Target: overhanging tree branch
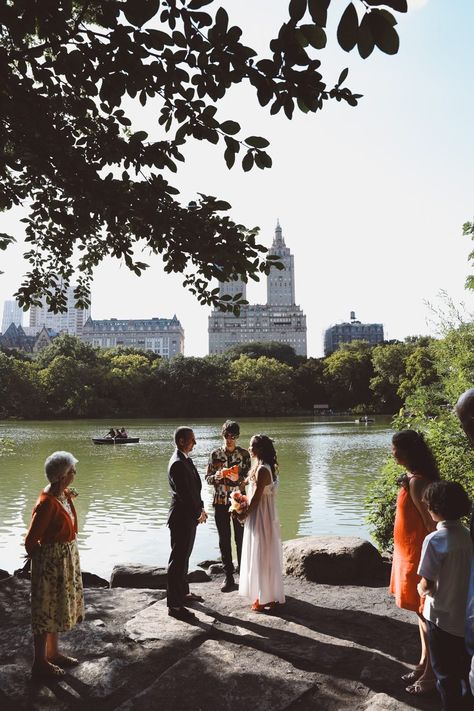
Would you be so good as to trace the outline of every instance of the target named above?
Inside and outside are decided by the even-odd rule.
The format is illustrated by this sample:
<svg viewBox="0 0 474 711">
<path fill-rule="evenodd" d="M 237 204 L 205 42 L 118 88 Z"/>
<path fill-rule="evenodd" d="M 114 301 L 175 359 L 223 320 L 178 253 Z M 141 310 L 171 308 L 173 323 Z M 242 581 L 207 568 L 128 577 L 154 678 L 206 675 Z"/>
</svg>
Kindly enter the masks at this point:
<svg viewBox="0 0 474 711">
<path fill-rule="evenodd" d="M 237 312 L 241 301 L 224 302 L 210 285 L 212 279 L 256 278 L 274 263 L 256 240 L 258 229 L 248 229 L 220 213 L 230 208 L 227 202 L 201 193 L 193 204 L 182 206 L 178 200 L 178 190 L 163 176 L 176 172 L 184 157 L 180 149 L 190 138 L 224 145 L 224 160 L 231 169 L 239 152 L 243 171 L 271 167 L 267 140 L 259 136 L 240 137 L 241 126 L 234 120 L 218 118 L 218 103 L 232 86 L 247 80 L 256 92 L 258 102 L 274 115 L 282 111 L 291 119 L 295 109 L 315 113 L 331 98 L 356 106 L 360 97 L 344 85 L 348 72 L 343 70 L 333 88 L 328 90 L 321 71 L 321 62 L 314 54 L 326 47 L 326 22 L 331 0 L 290 0 L 289 17 L 270 44 L 270 55 L 261 57 L 241 41 L 242 29 L 231 25 L 225 8 L 218 8 L 213 17 L 206 11 L 212 0 L 60 0 L 54 3 L 32 3 L 27 0 L 8 0 L 0 6 L 0 74 L 4 78 L 0 90 L 0 210 L 27 203 L 26 240 L 35 246 L 24 255 L 32 267 L 16 294 L 20 304 L 28 306 L 44 294 L 52 311 L 64 309 L 64 292 L 75 271 L 78 276 L 77 305 L 86 306 L 94 269 L 108 254 L 120 259 L 138 275 L 148 266 L 134 257 L 134 249 L 138 244 L 163 257 L 166 272 L 183 273 L 184 283 L 201 302 Z M 363 1 L 361 19 L 350 2 L 339 22 L 338 41 L 347 52 L 357 45 L 360 54 L 368 56 L 375 46 L 389 54 L 399 49 L 394 16 L 388 9 L 405 13 L 407 0 Z M 126 97 L 137 100 L 143 106 L 159 101 L 161 134 L 154 140 L 133 124 L 121 104 Z M 76 266 L 72 258 L 79 252 Z M 171 139 L 163 136 L 173 130 Z"/>
</svg>

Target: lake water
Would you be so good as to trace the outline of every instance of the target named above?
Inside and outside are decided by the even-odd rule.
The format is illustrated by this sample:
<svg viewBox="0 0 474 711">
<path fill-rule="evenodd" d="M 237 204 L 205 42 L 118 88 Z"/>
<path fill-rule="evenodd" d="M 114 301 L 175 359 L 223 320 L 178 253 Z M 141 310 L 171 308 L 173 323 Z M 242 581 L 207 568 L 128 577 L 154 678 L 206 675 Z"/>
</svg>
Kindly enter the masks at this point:
<svg viewBox="0 0 474 711">
<path fill-rule="evenodd" d="M 76 503 L 79 520 L 79 545 L 83 570 L 108 577 L 115 563 L 131 562 L 165 566 L 169 555 L 169 530 L 166 526 L 169 497 L 167 463 L 173 451 L 172 437 L 174 429 L 183 422 L 150 419 L 111 423 L 99 420 L 36 422 L 0 422 L 0 436 L 13 440 L 13 452 L 0 456 L 0 567 L 11 572 L 22 564 L 23 540 L 37 496 L 45 484 L 43 466 L 45 458 L 55 450 L 71 451 L 79 460 L 74 486 L 80 491 Z M 265 432 L 274 438 L 279 461 L 281 482 L 278 501 L 283 540 L 306 535 L 356 535 L 369 538 L 363 503 L 368 483 L 380 469 L 390 451 L 391 430 L 389 418 L 376 418 L 375 424 L 361 425 L 349 421 L 309 418 L 241 419 L 241 446 L 247 446 L 252 433 Z M 203 498 L 210 516 L 207 524 L 199 526 L 191 563 L 219 557 L 218 541 L 212 513 L 212 489 L 203 482 Z M 223 420 L 201 420 L 193 424 L 197 442 L 192 457 L 200 473 L 204 476 L 209 451 L 220 444 L 219 432 Z M 104 435 L 110 425 L 127 425 L 130 436 L 140 436 L 140 443 L 136 445 L 96 446 L 90 438 Z"/>
</svg>

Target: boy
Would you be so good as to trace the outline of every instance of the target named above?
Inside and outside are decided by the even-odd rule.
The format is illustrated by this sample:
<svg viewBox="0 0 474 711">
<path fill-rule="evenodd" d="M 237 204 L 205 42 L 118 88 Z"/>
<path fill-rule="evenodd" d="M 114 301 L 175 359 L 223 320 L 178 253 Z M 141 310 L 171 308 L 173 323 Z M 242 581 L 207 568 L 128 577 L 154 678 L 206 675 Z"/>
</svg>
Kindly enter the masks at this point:
<svg viewBox="0 0 474 711">
<path fill-rule="evenodd" d="M 473 550 L 469 531 L 458 520 L 470 512 L 470 500 L 460 483 L 442 480 L 434 482 L 426 488 L 423 497 L 432 518 L 437 523 L 436 530 L 424 538 L 418 574 L 422 576 L 418 586 L 418 592 L 424 599 L 423 615 L 427 624 L 431 663 L 437 680 L 437 687 L 441 697 L 443 711 L 472 711 L 473 699 L 469 686 L 470 659 L 465 647 L 464 636 L 467 596 Z"/>
</svg>

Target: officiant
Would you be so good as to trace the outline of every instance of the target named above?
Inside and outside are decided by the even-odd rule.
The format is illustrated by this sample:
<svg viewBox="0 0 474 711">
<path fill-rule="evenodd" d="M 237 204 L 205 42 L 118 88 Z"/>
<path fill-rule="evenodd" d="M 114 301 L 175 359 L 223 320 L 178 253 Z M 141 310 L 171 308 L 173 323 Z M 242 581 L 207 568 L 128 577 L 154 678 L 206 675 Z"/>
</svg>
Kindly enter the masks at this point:
<svg viewBox="0 0 474 711">
<path fill-rule="evenodd" d="M 234 567 L 232 555 L 232 528 L 237 552 L 237 560 L 240 568 L 243 533 L 243 528 L 238 520 L 230 517 L 230 496 L 233 491 L 245 492 L 245 481 L 251 464 L 249 451 L 237 445 L 237 440 L 240 434 L 240 426 L 236 421 L 227 420 L 223 425 L 221 431 L 223 441 L 221 446 L 215 449 L 210 453 L 206 478 L 207 483 L 214 486 L 213 504 L 215 515 L 215 520 L 219 538 L 219 546 L 225 574 L 225 581 L 221 591 L 228 592 L 236 589 L 234 577 Z"/>
</svg>

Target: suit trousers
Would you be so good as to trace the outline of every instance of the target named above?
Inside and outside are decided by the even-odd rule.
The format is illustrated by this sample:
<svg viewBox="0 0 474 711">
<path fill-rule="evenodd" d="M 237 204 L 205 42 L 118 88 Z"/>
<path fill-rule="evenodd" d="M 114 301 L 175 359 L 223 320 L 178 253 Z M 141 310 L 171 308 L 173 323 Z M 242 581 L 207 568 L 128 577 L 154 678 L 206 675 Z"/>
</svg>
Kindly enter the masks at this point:
<svg viewBox="0 0 474 711">
<path fill-rule="evenodd" d="M 185 603 L 185 597 L 189 592 L 189 586 L 187 579 L 189 559 L 193 549 L 196 534 L 197 522 L 180 520 L 179 522 L 170 522 L 171 551 L 168 564 L 167 577 L 167 603 L 168 607 L 182 607 Z"/>
<path fill-rule="evenodd" d="M 433 623 L 427 620 L 429 647 L 431 662 L 436 679 L 436 683 L 441 699 L 443 711 L 471 711 L 473 707 L 473 700 L 469 684 L 470 658 L 466 649 L 464 638 L 453 635 L 443 630 Z"/>
<path fill-rule="evenodd" d="M 231 576 L 234 572 L 234 568 L 232 556 L 231 537 L 231 526 L 233 527 L 235 544 L 236 544 L 238 564 L 240 568 L 243 534 L 243 526 L 235 519 L 231 517 L 228 505 L 216 504 L 214 508 L 215 510 L 215 520 L 219 538 L 219 546 L 223 565 L 226 576 Z"/>
</svg>

